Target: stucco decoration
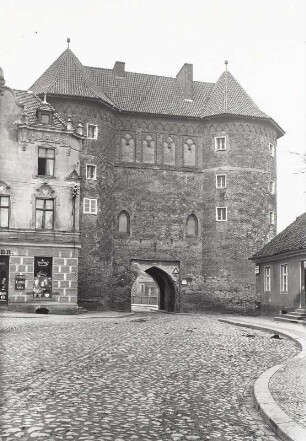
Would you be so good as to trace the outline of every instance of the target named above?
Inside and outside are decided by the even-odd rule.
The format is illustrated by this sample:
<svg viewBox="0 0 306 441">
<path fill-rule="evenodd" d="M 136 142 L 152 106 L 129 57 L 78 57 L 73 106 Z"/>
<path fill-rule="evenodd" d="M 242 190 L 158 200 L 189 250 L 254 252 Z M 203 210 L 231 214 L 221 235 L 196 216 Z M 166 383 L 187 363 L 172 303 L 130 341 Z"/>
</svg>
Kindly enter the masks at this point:
<svg viewBox="0 0 306 441">
<path fill-rule="evenodd" d="M 72 172 L 64 179 L 66 180 L 77 181 L 81 180 L 81 178 L 75 168 L 74 168 Z"/>
<path fill-rule="evenodd" d="M 1 181 L 0 182 L 0 194 L 9 194 L 11 193 L 10 188 L 5 182 Z"/>
<path fill-rule="evenodd" d="M 36 190 L 37 194 L 37 196 L 46 197 L 54 197 L 54 193 L 55 193 L 51 186 L 47 184 L 42 184 L 40 188 Z"/>
</svg>

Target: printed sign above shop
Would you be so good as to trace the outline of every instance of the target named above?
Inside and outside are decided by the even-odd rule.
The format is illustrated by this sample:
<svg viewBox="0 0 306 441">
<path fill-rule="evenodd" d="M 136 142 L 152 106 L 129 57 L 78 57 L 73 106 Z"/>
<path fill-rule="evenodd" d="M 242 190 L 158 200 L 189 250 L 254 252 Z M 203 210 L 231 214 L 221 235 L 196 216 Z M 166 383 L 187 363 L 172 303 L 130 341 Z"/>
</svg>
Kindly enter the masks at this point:
<svg viewBox="0 0 306 441">
<path fill-rule="evenodd" d="M 21 291 L 25 290 L 25 276 L 23 275 L 16 275 L 15 278 L 15 290 L 17 291 Z"/>
</svg>

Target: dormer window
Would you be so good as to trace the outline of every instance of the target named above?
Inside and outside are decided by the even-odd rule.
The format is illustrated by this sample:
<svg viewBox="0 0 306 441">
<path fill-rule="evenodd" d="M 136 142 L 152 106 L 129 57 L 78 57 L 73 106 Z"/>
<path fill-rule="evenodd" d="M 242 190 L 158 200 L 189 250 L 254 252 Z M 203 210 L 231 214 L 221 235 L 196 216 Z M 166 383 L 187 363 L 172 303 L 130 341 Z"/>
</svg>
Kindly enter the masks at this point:
<svg viewBox="0 0 306 441">
<path fill-rule="evenodd" d="M 37 111 L 37 118 L 39 123 L 42 124 L 47 125 L 51 125 L 52 123 L 52 117 L 54 112 L 53 111 L 51 107 L 48 103 L 44 101 L 40 106 Z"/>
<path fill-rule="evenodd" d="M 51 115 L 47 113 L 41 113 L 41 121 L 39 121 L 43 124 L 51 124 Z"/>
</svg>

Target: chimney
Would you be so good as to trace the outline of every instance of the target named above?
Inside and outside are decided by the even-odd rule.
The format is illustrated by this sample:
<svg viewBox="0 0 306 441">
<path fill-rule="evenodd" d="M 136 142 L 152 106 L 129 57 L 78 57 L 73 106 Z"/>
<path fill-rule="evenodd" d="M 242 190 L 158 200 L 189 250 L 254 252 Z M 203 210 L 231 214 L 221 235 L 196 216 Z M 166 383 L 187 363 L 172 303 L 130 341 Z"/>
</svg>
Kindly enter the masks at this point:
<svg viewBox="0 0 306 441">
<path fill-rule="evenodd" d="M 121 78 L 125 77 L 125 62 L 117 61 L 116 60 L 114 67 L 113 66 L 113 71 L 116 77 L 121 77 Z"/>
<path fill-rule="evenodd" d="M 188 63 L 185 63 L 179 72 L 176 77 L 183 91 L 185 101 L 186 100 L 192 100 L 193 98 L 193 65 Z"/>
</svg>

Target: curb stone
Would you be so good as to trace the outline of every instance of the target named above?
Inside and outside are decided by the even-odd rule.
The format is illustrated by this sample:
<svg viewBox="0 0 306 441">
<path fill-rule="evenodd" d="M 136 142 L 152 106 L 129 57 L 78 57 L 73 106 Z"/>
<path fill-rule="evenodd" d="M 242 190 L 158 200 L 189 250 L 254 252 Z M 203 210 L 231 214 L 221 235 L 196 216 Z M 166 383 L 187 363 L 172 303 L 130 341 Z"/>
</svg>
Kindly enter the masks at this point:
<svg viewBox="0 0 306 441">
<path fill-rule="evenodd" d="M 286 362 L 272 367 L 266 371 L 255 381 L 254 388 L 254 395 L 256 407 L 259 412 L 265 421 L 280 438 L 283 441 L 306 441 L 306 429 L 301 426 L 297 423 L 280 408 L 272 396 L 269 389 L 269 384 L 270 380 L 275 373 L 286 365 Z M 286 337 L 292 340 L 300 347 L 301 351 L 297 356 L 289 361 L 306 357 L 306 340 L 298 337 L 295 334 L 285 330 L 280 331 L 271 324 L 271 327 L 263 326 L 259 324 L 257 325 L 247 323 L 228 319 L 219 319 L 219 321 L 225 323 L 241 327 L 245 327 L 270 332 L 277 333 Z"/>
</svg>

